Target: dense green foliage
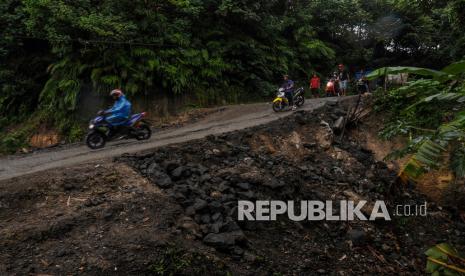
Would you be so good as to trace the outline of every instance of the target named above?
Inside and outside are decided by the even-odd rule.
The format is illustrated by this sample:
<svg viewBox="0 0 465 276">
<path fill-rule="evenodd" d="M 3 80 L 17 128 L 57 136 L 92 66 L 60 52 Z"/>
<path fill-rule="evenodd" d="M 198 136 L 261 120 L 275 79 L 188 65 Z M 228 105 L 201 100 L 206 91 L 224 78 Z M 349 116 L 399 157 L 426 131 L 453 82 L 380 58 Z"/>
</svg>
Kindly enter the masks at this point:
<svg viewBox="0 0 465 276">
<path fill-rule="evenodd" d="M 0 114 L 1 140 L 18 141 L 18 145 L 25 143 L 17 137 L 26 137 L 30 131 L 17 130 L 25 135 L 6 137 L 6 127 L 22 122 L 31 130 L 43 124 L 59 130 L 66 136 L 80 137 L 75 113 L 80 104 L 79 95 L 85 87 L 90 87 L 96 93 L 106 93 L 109 89 L 120 87 L 132 98 L 155 94 L 164 95 L 194 94 L 198 105 L 214 104 L 222 101 L 235 102 L 269 97 L 283 73 L 289 73 L 293 78 L 305 82 L 313 69 L 325 75 L 339 62 L 359 66 L 381 66 L 393 64 L 402 64 L 438 67 L 463 56 L 465 39 L 460 29 L 463 24 L 463 0 L 446 1 L 366 0 L 239 0 L 159 0 L 155 1 L 139 0 L 5 0 L 0 3 Z"/>
<path fill-rule="evenodd" d="M 408 135 L 410 139 L 409 143 L 404 149 L 392 153 L 390 157 L 394 158 L 413 153 L 400 175 L 416 180 L 421 174 L 431 169 L 436 169 L 442 166 L 448 166 L 457 178 L 465 178 L 465 61 L 450 64 L 440 71 L 421 68 L 398 67 L 377 69 L 368 78 L 374 78 L 384 74 L 406 72 L 417 76 L 404 86 L 390 90 L 387 95 L 380 95 L 378 101 L 378 108 L 384 112 L 388 112 L 390 119 L 390 123 L 386 125 L 382 134 L 386 139 L 398 135 Z"/>
</svg>

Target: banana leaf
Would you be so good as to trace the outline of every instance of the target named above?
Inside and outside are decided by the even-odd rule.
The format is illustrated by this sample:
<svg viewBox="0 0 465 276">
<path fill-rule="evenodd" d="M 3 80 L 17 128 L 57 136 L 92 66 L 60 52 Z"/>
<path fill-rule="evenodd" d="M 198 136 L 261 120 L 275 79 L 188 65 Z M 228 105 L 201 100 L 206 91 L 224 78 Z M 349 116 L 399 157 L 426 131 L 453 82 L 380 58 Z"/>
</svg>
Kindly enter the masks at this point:
<svg viewBox="0 0 465 276">
<path fill-rule="evenodd" d="M 440 71 L 425 68 L 413 67 L 384 67 L 375 70 L 366 76 L 367 80 L 372 80 L 386 75 L 393 74 L 407 73 L 416 75 L 425 76 L 441 79 L 448 76 L 448 74 Z"/>
<path fill-rule="evenodd" d="M 458 75 L 464 73 L 465 73 L 465 60 L 463 61 L 461 61 L 453 63 L 449 65 L 443 69 L 441 71 L 448 74 L 454 75 Z"/>
<path fill-rule="evenodd" d="M 443 243 L 444 244 L 439 244 L 429 249 L 424 254 L 428 256 L 427 261 L 426 272 L 435 275 L 463 275 L 465 272 L 465 268 L 462 266 L 465 265 L 465 259 L 458 253 L 456 249 L 451 246 L 447 244 Z"/>
</svg>

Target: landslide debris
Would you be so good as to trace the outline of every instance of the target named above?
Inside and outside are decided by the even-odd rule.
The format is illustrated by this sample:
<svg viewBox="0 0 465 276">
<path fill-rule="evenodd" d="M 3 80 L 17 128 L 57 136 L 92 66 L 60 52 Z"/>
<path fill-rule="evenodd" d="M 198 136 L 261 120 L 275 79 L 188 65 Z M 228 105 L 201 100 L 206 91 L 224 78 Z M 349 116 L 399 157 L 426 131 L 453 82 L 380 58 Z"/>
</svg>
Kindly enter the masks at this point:
<svg viewBox="0 0 465 276">
<path fill-rule="evenodd" d="M 356 201 L 367 200 L 369 205 L 378 200 L 386 200 L 391 214 L 398 203 L 418 206 L 427 200 L 413 191 L 402 190 L 396 183 L 396 172 L 389 170 L 385 163 L 375 160 L 372 153 L 347 135 L 344 141 L 335 142 L 333 129 L 346 113 L 345 107 L 331 102 L 321 109 L 311 112 L 297 112 L 289 117 L 261 126 L 160 149 L 149 153 L 124 157 L 117 159 L 130 165 L 157 186 L 182 207 L 184 215 L 177 227 L 186 235 L 238 260 L 247 260 L 254 256 L 267 264 L 267 268 L 257 265 L 255 273 L 268 273 L 275 271 L 290 273 L 328 272 L 341 273 L 422 273 L 425 264 L 423 252 L 437 240 L 445 239 L 463 246 L 464 223 L 451 224 L 447 214 L 439 211 L 434 203 L 429 203 L 428 207 L 433 216 L 427 217 L 394 217 L 392 222 L 293 222 L 283 219 L 273 222 L 237 221 L 237 200 L 292 200 L 298 202 L 302 200 L 351 200 Z M 446 234 L 439 231 L 449 227 L 454 230 Z"/>
<path fill-rule="evenodd" d="M 465 225 L 455 213 L 428 201 L 428 217 L 392 217 L 392 221 L 365 222 L 311 221 L 294 222 L 282 217 L 272 222 L 237 222 L 237 200 L 244 200 L 362 200 L 385 200 L 391 213 L 396 204 L 423 204 L 426 199 L 412 190 L 402 189 L 395 185 L 396 174 L 382 162 L 375 161 L 372 153 L 347 133 L 343 141 L 334 143 L 332 126 L 346 111 L 345 106 L 332 103 L 312 112 L 298 112 L 270 124 L 162 148 L 135 155 L 125 155 L 111 162 L 99 162 L 37 174 L 0 182 L 0 274 L 11 275 L 39 274 L 130 275 L 244 275 L 308 275 L 409 274 L 424 275 L 425 261 L 424 251 L 437 243 L 447 241 L 463 252 Z"/>
</svg>

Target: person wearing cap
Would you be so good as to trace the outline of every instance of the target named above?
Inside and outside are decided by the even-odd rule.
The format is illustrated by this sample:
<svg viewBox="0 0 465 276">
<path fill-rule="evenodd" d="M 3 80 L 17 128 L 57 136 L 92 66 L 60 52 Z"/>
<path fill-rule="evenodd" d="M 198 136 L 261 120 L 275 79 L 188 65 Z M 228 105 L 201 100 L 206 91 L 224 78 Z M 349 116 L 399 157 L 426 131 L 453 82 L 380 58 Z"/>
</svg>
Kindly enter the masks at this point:
<svg viewBox="0 0 465 276">
<path fill-rule="evenodd" d="M 347 91 L 348 87 L 348 82 L 350 81 L 350 77 L 348 72 L 343 64 L 339 64 L 338 67 L 338 79 L 340 91 L 342 96 L 346 96 Z"/>
<path fill-rule="evenodd" d="M 99 113 L 106 116 L 106 120 L 114 126 L 117 126 L 122 124 L 129 119 L 131 113 L 131 109 L 132 105 L 126 98 L 122 91 L 119 89 L 115 89 L 111 91 L 110 96 L 115 100 L 114 104 L 111 108 Z"/>
</svg>

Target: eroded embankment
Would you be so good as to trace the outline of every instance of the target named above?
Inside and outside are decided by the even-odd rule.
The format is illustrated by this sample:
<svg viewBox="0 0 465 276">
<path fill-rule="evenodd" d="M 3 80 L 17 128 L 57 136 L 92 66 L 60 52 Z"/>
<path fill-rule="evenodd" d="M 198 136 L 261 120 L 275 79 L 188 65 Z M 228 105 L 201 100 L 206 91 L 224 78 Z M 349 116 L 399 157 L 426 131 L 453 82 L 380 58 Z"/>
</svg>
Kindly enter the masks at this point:
<svg viewBox="0 0 465 276">
<path fill-rule="evenodd" d="M 334 144 L 329 126 L 344 112 L 342 107 L 328 105 L 313 112 L 300 112 L 266 125 L 154 150 L 146 153 L 117 158 L 115 163 L 95 163 L 4 182 L 0 187 L 0 272 L 9 274 L 40 273 L 64 274 L 69 273 L 101 274 L 105 273 L 136 274 L 222 274 L 229 272 L 234 274 L 267 275 L 277 272 L 285 274 L 334 274 L 338 275 L 388 273 L 424 274 L 425 263 L 424 250 L 439 242 L 448 241 L 463 250 L 465 225 L 445 210 L 441 210 L 433 203 L 428 203 L 428 217 L 392 217 L 392 221 L 364 222 L 313 221 L 293 222 L 281 217 L 276 222 L 237 222 L 237 200 L 361 200 L 385 200 L 391 213 L 396 204 L 423 204 L 425 199 L 413 191 L 402 191 L 395 186 L 395 172 L 389 170 L 384 163 L 375 161 L 370 151 L 360 145 L 348 135 L 342 143 Z"/>
</svg>

